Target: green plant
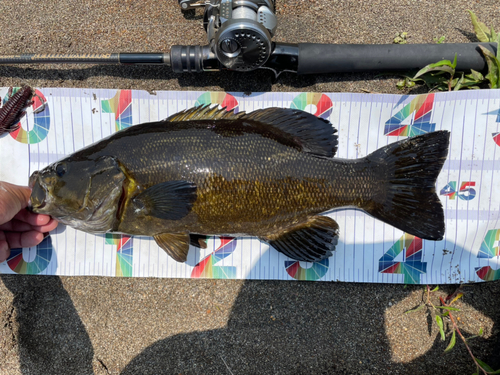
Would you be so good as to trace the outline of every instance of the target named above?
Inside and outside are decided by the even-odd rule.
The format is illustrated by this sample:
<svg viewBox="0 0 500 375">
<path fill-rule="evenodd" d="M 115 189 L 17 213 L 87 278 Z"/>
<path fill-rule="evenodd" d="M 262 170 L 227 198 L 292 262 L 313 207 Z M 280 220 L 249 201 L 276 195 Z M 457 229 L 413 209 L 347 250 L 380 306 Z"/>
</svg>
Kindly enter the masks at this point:
<svg viewBox="0 0 500 375">
<path fill-rule="evenodd" d="M 486 76 L 474 70 L 467 74 L 463 72 L 455 72 L 457 55 L 453 61 L 444 60 L 425 66 L 413 76 L 404 75 L 404 80 L 398 82 L 397 87 L 401 89 L 415 86 L 415 82 L 423 82 L 431 90 L 449 91 L 453 90 L 455 91 L 466 88 L 473 89 L 479 89 L 481 84 L 489 83 L 489 88 L 500 88 L 500 48 L 497 48 L 497 52 L 496 56 L 488 49 L 480 45 L 479 47 L 484 55 L 488 68 L 488 72 Z M 485 24 L 479 21 L 474 13 L 469 10 L 474 30 L 479 41 L 484 42 L 496 42 L 500 47 L 500 34 L 497 34 L 492 27 L 488 28 Z M 434 38 L 437 44 L 444 42 L 444 36 L 439 39 Z"/>
<path fill-rule="evenodd" d="M 441 305 L 436 305 L 431 302 L 431 295 L 439 290 L 438 286 L 431 290 L 430 286 L 427 285 L 423 295 L 426 295 L 426 302 L 423 297 L 420 305 L 413 309 L 405 312 L 405 314 L 416 312 L 425 308 L 430 312 L 431 308 L 434 311 L 436 324 L 439 330 L 442 342 L 446 340 L 446 336 L 444 326 L 444 320 L 448 318 L 452 326 L 452 334 L 448 345 L 444 351 L 445 353 L 451 351 L 454 347 L 456 343 L 456 333 L 461 338 L 465 345 L 476 366 L 477 372 L 473 375 L 478 375 L 480 371 L 484 374 L 500 374 L 500 370 L 494 370 L 484 362 L 474 356 L 468 344 L 468 341 L 484 334 L 482 328 L 479 330 L 478 334 L 465 338 L 458 327 L 457 318 L 452 313 L 460 311 L 460 309 L 452 306 L 453 303 L 462 298 L 463 294 L 460 287 L 452 294 L 443 299 L 440 295 L 439 299 Z"/>
<path fill-rule="evenodd" d="M 453 62 L 447 60 L 443 60 L 426 66 L 419 71 L 417 73 L 413 78 L 413 81 L 431 72 L 438 72 L 434 74 L 433 73 L 432 77 L 439 77 L 446 73 L 450 74 L 450 78 L 447 80 L 442 80 L 443 84 L 447 84 L 446 85 L 449 91 L 451 91 L 457 60 L 457 56 L 455 53 L 455 57 Z M 424 78 L 420 78 L 422 79 L 427 83 Z"/>
<path fill-rule="evenodd" d="M 433 39 L 436 44 L 440 44 L 444 43 L 445 39 L 445 36 L 441 36 L 440 38 L 434 37 Z"/>
<path fill-rule="evenodd" d="M 496 33 L 492 26 L 489 28 L 483 23 L 479 21 L 474 13 L 469 10 L 469 11 L 476 36 L 480 42 L 497 42 L 497 51 L 496 56 L 489 50 L 482 46 L 479 46 L 486 60 L 488 67 L 488 73 L 485 77 L 490 83 L 490 88 L 500 88 L 500 34 Z"/>
<path fill-rule="evenodd" d="M 407 44 L 407 32 L 400 32 L 396 34 L 396 36 L 393 41 L 394 44 Z"/>
</svg>

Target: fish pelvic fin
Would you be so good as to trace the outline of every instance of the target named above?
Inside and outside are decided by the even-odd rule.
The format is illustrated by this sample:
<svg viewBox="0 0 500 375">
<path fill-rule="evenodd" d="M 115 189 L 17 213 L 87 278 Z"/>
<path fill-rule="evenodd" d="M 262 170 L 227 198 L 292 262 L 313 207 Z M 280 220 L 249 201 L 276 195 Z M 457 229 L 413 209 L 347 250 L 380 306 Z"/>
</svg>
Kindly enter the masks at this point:
<svg viewBox="0 0 500 375">
<path fill-rule="evenodd" d="M 339 227 L 336 221 L 327 216 L 314 216 L 305 222 L 291 226 L 284 231 L 260 238 L 267 242 L 274 248 L 280 252 L 293 259 L 301 261 L 314 262 L 320 261 L 331 256 L 338 242 L 338 237 Z"/>
<path fill-rule="evenodd" d="M 190 237 L 188 233 L 163 233 L 154 236 L 156 243 L 172 258 L 178 262 L 186 262 L 190 243 Z"/>
<path fill-rule="evenodd" d="M 380 191 L 364 209 L 374 217 L 406 232 L 424 239 L 435 240 L 441 240 L 445 232 L 444 214 L 442 205 L 435 189 L 436 180 L 447 157 L 450 133 L 446 131 L 436 131 L 390 144 L 367 156 L 369 160 L 376 162 L 380 167 L 380 174 L 385 176 L 385 180 L 381 182 L 384 186 Z"/>
<path fill-rule="evenodd" d="M 208 236 L 199 234 L 195 234 L 191 233 L 190 236 L 190 243 L 191 245 L 202 249 L 206 249 L 207 247 L 207 240 Z"/>
</svg>

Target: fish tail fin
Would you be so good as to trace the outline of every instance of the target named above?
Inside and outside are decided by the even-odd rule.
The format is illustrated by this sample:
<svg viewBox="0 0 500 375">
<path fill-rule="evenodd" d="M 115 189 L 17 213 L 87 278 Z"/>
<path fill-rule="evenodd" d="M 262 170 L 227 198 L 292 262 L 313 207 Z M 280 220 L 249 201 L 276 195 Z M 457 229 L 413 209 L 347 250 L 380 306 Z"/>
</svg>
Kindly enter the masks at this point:
<svg viewBox="0 0 500 375">
<path fill-rule="evenodd" d="M 436 180 L 447 157 L 450 133 L 446 131 L 436 131 L 390 144 L 370 154 L 367 158 L 372 161 L 376 162 L 380 169 L 380 175 L 385 177 L 381 181 L 381 189 L 364 209 L 374 217 L 408 233 L 424 239 L 440 240 L 444 237 L 445 228 L 443 208 L 435 189 Z"/>
</svg>

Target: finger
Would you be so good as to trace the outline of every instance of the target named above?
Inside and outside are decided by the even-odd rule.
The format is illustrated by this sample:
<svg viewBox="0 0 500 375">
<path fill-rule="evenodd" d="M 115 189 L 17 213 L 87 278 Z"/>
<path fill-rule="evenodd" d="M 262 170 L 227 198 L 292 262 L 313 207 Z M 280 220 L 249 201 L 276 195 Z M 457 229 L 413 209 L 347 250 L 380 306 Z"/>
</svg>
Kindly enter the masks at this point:
<svg viewBox="0 0 500 375">
<path fill-rule="evenodd" d="M 35 246 L 42 242 L 44 238 L 44 234 L 40 232 L 36 231 L 29 231 L 27 232 L 6 232 L 5 235 L 10 248 L 25 248 Z"/>
<path fill-rule="evenodd" d="M 31 191 L 30 187 L 11 184 L 0 180 L 0 196 L 4 194 L 8 194 L 17 199 L 22 206 L 22 208 L 27 207 L 31 195 Z"/>
<path fill-rule="evenodd" d="M 49 232 L 53 230 L 57 227 L 58 223 L 55 219 L 51 219 L 44 225 L 32 225 L 20 220 L 14 219 L 4 224 L 0 225 L 0 231 L 20 232 L 24 232 L 33 230 L 38 231 L 44 233 Z"/>
<path fill-rule="evenodd" d="M 1 225 L 0 226 L 0 230 L 3 231 L 15 231 L 20 232 L 32 230 L 35 228 L 33 226 L 23 221 L 12 219 L 12 220 L 8 222 Z"/>
<path fill-rule="evenodd" d="M 35 230 L 44 233 L 50 232 L 57 228 L 58 224 L 58 223 L 56 220 L 52 219 L 45 225 L 39 226 L 33 226 L 33 230 Z"/>
<path fill-rule="evenodd" d="M 37 214 L 29 211 L 25 209 L 23 209 L 16 214 L 14 218 L 25 222 L 30 224 L 34 226 L 40 226 L 48 224 L 51 219 L 51 217 L 47 215 L 41 214 Z"/>
<path fill-rule="evenodd" d="M 7 242 L 3 240 L 0 240 L 0 263 L 4 262 L 9 256 L 10 254 L 10 250 L 9 246 Z"/>
<path fill-rule="evenodd" d="M 31 190 L 29 187 L 19 186 L 0 181 L 0 223 L 4 223 L 11 220 L 19 211 L 27 206 L 30 198 Z"/>
</svg>

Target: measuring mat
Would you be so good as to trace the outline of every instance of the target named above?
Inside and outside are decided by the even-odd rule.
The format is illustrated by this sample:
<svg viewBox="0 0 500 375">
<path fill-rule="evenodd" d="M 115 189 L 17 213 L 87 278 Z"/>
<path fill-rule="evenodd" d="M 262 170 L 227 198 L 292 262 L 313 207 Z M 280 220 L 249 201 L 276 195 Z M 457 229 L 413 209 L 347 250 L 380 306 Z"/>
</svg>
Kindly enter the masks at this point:
<svg viewBox="0 0 500 375">
<path fill-rule="evenodd" d="M 444 208 L 446 231 L 443 241 L 428 241 L 405 233 L 358 210 L 344 209 L 324 213 L 338 222 L 340 229 L 339 242 L 332 257 L 316 263 L 299 262 L 289 258 L 255 238 L 209 237 L 207 250 L 191 247 L 186 263 L 176 263 L 149 237 L 104 234 L 92 235 L 61 225 L 38 246 L 27 249 L 13 249 L 8 260 L 0 264 L 0 273 L 81 276 L 88 275 L 134 277 L 152 277 L 295 280 L 427 284 L 439 284 L 490 281 L 500 279 L 500 95 L 500 90 L 477 90 L 409 96 L 376 94 L 324 93 L 240 93 L 181 91 L 148 92 L 127 90 L 38 88 L 33 105 L 21 121 L 19 130 L 0 137 L 0 180 L 27 186 L 30 174 L 121 129 L 141 123 L 161 120 L 179 111 L 203 104 L 217 104 L 229 110 L 250 112 L 259 108 L 274 107 L 301 109 L 329 120 L 338 131 L 339 143 L 335 158 L 361 158 L 392 142 L 437 130 L 449 130 L 451 134 L 449 155 L 438 178 L 436 189 Z M 0 88 L 0 98 L 5 104 L 8 88 Z"/>
</svg>

